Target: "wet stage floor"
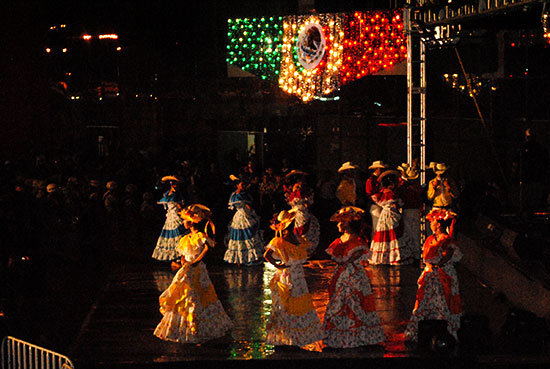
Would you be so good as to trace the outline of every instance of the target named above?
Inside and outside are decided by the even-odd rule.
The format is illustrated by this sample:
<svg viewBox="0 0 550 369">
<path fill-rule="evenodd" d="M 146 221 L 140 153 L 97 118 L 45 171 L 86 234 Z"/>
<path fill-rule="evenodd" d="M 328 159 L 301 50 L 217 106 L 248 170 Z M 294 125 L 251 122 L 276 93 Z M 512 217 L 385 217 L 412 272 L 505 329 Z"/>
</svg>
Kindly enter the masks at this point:
<svg viewBox="0 0 550 369">
<path fill-rule="evenodd" d="M 387 339 L 382 347 L 367 347 L 354 349 L 313 351 L 299 350 L 279 350 L 265 343 L 265 330 L 271 307 L 269 283 L 275 269 L 267 264 L 252 267 L 212 264 L 207 263 L 207 268 L 219 298 L 234 323 L 234 328 L 225 336 L 199 345 L 174 343 L 160 340 L 152 334 L 161 317 L 158 307 L 158 296 L 169 285 L 174 273 L 167 266 L 138 265 L 122 267 L 110 276 L 102 294 L 86 318 L 72 352 L 72 357 L 79 367 L 96 367 L 118 365 L 152 365 L 193 361 L 200 362 L 215 360 L 227 361 L 253 359 L 268 360 L 304 360 L 416 358 L 419 354 L 405 344 L 403 333 L 415 301 L 416 282 L 421 270 L 416 266 L 369 266 L 368 270 L 376 301 L 377 310 L 380 315 Z M 509 307 L 465 270 L 459 267 L 460 285 L 466 312 L 490 316 L 491 330 L 496 330 L 502 324 Z M 322 321 L 328 300 L 328 284 L 335 267 L 331 260 L 312 260 L 305 265 L 306 277 L 316 310 Z"/>
</svg>

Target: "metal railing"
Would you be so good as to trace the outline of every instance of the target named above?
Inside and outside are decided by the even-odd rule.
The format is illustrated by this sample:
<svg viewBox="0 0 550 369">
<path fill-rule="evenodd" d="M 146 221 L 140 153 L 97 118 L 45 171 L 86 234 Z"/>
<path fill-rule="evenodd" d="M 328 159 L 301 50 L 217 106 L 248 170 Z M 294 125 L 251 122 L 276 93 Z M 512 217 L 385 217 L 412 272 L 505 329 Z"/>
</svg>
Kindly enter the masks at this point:
<svg viewBox="0 0 550 369">
<path fill-rule="evenodd" d="M 479 0 L 470 4 L 455 7 L 451 5 L 443 5 L 435 9 L 427 7 L 425 8 L 414 8 L 414 19 L 423 21 L 426 24 L 434 24 L 445 23 L 452 20 L 456 20 L 496 12 L 501 12 L 517 7 L 537 4 L 541 4 L 544 0 Z"/>
<path fill-rule="evenodd" d="M 2 342 L 1 353 L 2 369 L 74 369 L 74 365 L 68 357 L 38 346 L 10 336 L 5 336 Z"/>
</svg>

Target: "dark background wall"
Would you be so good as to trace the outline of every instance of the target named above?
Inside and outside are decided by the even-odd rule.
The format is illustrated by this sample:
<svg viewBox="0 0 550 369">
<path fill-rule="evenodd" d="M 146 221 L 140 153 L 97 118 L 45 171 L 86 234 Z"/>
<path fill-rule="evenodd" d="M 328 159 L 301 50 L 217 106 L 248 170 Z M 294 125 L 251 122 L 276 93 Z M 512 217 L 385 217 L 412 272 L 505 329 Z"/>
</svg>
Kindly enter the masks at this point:
<svg viewBox="0 0 550 369">
<path fill-rule="evenodd" d="M 254 78 L 228 78 L 225 60 L 226 19 L 245 16 L 295 14 L 312 4 L 318 12 L 328 12 L 375 9 L 379 2 L 348 2 L 341 6 L 327 1 L 280 1 L 276 2 L 234 1 L 218 2 L 211 0 L 190 3 L 131 1 L 58 2 L 48 3 L 27 0 L 2 6 L 2 40 L 0 92 L 1 146 L 0 155 L 4 159 L 54 150 L 97 150 L 97 136 L 103 135 L 113 151 L 173 144 L 207 142 L 200 149 L 216 150 L 217 131 L 228 130 L 265 132 L 266 166 L 284 156 L 294 156 L 297 166 L 335 170 L 344 161 L 353 160 L 365 169 L 370 162 L 381 159 L 396 165 L 406 160 L 406 128 L 395 124 L 406 122 L 406 76 L 375 76 L 362 79 L 342 88 L 339 101 L 303 103 L 273 86 Z M 443 74 L 462 73 L 453 49 L 430 50 L 428 54 L 428 161 L 445 161 L 451 164 L 453 175 L 468 180 L 479 177 L 496 178 L 509 175 L 525 128 L 534 127 L 541 142 L 550 150 L 550 116 L 548 100 L 548 46 L 540 36 L 540 23 L 535 15 L 513 25 L 504 20 L 486 25 L 474 24 L 471 29 L 484 29 L 464 36 L 458 46 L 467 72 L 482 78 L 483 84 L 477 97 L 484 122 L 480 118 L 468 94 L 444 82 Z M 117 32 L 123 51 L 117 54 L 101 53 L 101 45 L 69 63 L 44 52 L 44 47 L 54 38 L 48 27 L 62 23 L 68 24 L 64 40 L 72 42 L 72 50 L 79 50 L 76 37 L 83 32 Z M 70 100 L 54 88 L 63 66 L 74 71 L 72 89 L 84 96 L 102 80 L 116 80 L 121 94 L 115 98 Z"/>
</svg>

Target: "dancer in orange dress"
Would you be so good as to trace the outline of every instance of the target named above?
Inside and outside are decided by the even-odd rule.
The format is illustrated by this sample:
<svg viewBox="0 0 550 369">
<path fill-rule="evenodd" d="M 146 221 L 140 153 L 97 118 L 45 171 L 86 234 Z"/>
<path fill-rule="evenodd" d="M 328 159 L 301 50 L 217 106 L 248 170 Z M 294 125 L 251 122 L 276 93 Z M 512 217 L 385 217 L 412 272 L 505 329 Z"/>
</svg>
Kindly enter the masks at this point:
<svg viewBox="0 0 550 369">
<path fill-rule="evenodd" d="M 454 264 L 461 259 L 462 255 L 452 236 L 455 214 L 445 209 L 433 209 L 426 217 L 430 223 L 433 234 L 428 237 L 423 246 L 423 258 L 425 267 L 418 281 L 418 287 L 415 306 L 404 336 L 409 340 L 416 341 L 418 337 L 418 321 L 423 320 L 434 319 L 447 321 L 447 330 L 457 339 L 457 332 L 460 327 L 460 319 L 462 312 L 462 307 L 457 274 Z"/>
</svg>

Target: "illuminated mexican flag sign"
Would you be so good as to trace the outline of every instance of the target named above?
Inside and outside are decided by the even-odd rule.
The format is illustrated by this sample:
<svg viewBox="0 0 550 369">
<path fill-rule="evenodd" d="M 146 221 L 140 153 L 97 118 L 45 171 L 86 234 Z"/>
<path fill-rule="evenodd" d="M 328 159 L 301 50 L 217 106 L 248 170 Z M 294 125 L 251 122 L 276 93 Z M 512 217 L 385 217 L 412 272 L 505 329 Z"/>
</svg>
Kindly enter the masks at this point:
<svg viewBox="0 0 550 369">
<path fill-rule="evenodd" d="M 305 101 L 333 94 L 342 86 L 355 80 L 391 68 L 405 59 L 407 51 L 401 10 L 388 10 L 366 12 L 318 14 L 299 16 L 272 17 L 233 19 L 228 19 L 228 29 L 227 62 L 242 69 L 274 83 L 287 92 L 298 96 Z"/>
</svg>

